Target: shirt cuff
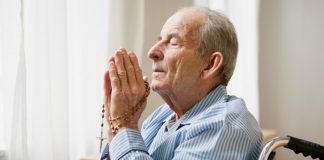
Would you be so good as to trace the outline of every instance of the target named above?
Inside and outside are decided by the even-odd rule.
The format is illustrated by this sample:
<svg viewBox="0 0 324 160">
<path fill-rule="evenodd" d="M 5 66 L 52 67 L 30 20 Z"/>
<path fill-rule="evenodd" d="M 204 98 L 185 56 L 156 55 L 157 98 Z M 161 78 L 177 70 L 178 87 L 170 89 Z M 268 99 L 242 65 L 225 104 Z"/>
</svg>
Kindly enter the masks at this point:
<svg viewBox="0 0 324 160">
<path fill-rule="evenodd" d="M 147 148 L 145 147 L 143 139 L 140 132 L 132 129 L 127 128 L 122 130 L 121 130 L 116 134 L 111 143 L 109 146 L 110 158 L 113 159 L 119 159 L 126 155 L 128 153 L 132 151 L 142 151 L 148 154 Z"/>
</svg>

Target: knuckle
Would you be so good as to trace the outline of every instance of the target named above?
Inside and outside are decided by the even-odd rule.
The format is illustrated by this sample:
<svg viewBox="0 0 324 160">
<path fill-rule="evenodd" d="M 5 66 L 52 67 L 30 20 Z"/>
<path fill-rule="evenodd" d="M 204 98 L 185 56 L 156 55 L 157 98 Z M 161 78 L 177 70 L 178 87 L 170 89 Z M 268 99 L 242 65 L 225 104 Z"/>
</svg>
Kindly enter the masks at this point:
<svg viewBox="0 0 324 160">
<path fill-rule="evenodd" d="M 119 78 L 115 77 L 112 77 L 111 80 L 114 84 L 115 83 L 119 81 Z"/>
<path fill-rule="evenodd" d="M 132 69 L 127 69 L 128 74 L 133 74 L 134 72 L 134 70 Z"/>
<path fill-rule="evenodd" d="M 138 93 L 139 90 L 137 86 L 133 86 L 132 89 L 131 87 L 132 93 Z"/>
<path fill-rule="evenodd" d="M 114 77 L 115 74 L 114 74 L 116 71 L 116 69 L 112 69 L 112 67 L 109 71 L 109 75 L 110 77 Z"/>
<path fill-rule="evenodd" d="M 121 97 L 123 94 L 124 93 L 119 90 L 113 90 L 112 95 L 116 97 Z"/>
<path fill-rule="evenodd" d="M 131 94 L 132 93 L 128 91 L 130 90 L 125 90 L 127 89 L 123 90 L 123 95 L 126 95 L 124 96 L 129 97 Z"/>
<path fill-rule="evenodd" d="M 132 97 L 136 97 L 137 95 L 137 93 L 136 92 L 132 92 L 131 95 Z"/>
<path fill-rule="evenodd" d="M 132 65 L 128 65 L 126 68 L 128 70 L 134 70 L 134 67 Z"/>
<path fill-rule="evenodd" d="M 117 65 L 115 66 L 119 66 L 118 67 L 123 65 L 122 61 L 118 60 L 116 60 L 115 64 Z"/>
</svg>

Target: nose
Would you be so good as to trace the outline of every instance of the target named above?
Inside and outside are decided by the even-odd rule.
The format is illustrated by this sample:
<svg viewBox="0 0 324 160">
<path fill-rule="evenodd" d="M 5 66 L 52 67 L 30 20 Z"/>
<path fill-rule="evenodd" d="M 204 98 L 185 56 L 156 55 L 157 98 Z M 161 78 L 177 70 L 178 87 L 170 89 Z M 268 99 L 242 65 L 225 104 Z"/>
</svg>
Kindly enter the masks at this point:
<svg viewBox="0 0 324 160">
<path fill-rule="evenodd" d="M 148 57 L 154 61 L 155 62 L 163 59 L 164 57 L 165 46 L 163 42 L 161 41 L 158 42 L 153 46 L 152 47 L 149 51 L 148 53 Z"/>
</svg>

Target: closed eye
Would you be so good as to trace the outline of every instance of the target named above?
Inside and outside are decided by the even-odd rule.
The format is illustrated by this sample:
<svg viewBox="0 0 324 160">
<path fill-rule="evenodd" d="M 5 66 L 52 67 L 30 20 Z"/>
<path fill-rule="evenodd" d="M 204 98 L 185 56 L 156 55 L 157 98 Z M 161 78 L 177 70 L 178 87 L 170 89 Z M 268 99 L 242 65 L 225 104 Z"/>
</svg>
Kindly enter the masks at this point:
<svg viewBox="0 0 324 160">
<path fill-rule="evenodd" d="M 159 36 L 157 39 L 158 43 L 159 42 L 163 41 L 162 42 L 167 44 L 173 47 L 178 46 L 183 46 L 183 42 L 181 38 L 178 33 L 170 33 L 172 34 L 168 34 L 165 38 L 162 38 L 162 36 Z"/>
<path fill-rule="evenodd" d="M 178 46 L 179 47 L 183 46 L 182 42 L 177 39 L 173 38 L 171 38 L 169 42 L 170 45 L 173 46 Z"/>
</svg>

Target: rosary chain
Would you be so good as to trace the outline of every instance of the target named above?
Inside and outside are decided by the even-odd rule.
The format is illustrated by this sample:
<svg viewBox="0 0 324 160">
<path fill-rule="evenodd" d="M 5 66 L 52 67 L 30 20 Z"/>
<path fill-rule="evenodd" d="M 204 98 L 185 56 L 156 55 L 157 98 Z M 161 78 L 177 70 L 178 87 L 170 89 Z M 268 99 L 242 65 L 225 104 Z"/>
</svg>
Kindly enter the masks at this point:
<svg viewBox="0 0 324 160">
<path fill-rule="evenodd" d="M 148 82 L 144 81 L 145 83 L 145 87 L 146 89 L 145 94 L 141 100 L 132 108 L 130 115 L 129 114 L 128 112 L 123 113 L 123 114 L 113 118 L 114 117 L 109 116 L 108 119 L 112 133 L 117 134 L 117 133 L 121 126 L 121 123 L 122 121 L 129 122 L 131 116 L 135 115 L 135 114 L 143 105 L 143 103 L 145 103 L 150 93 L 150 89 L 149 84 Z"/>
</svg>

